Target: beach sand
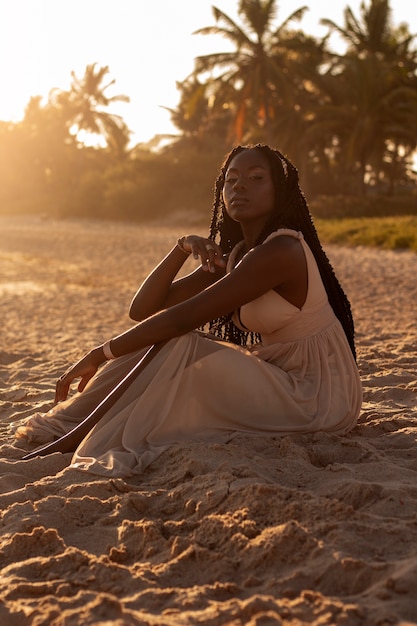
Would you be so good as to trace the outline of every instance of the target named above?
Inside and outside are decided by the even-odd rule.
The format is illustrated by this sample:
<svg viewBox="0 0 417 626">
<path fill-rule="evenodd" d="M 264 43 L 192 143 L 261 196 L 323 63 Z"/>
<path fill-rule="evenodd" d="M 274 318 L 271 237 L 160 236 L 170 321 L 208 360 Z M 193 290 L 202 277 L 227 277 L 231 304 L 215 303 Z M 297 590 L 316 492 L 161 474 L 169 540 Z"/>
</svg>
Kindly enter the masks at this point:
<svg viewBox="0 0 417 626">
<path fill-rule="evenodd" d="M 166 452 L 140 476 L 124 480 L 97 477 L 67 467 L 71 456 L 58 454 L 21 461 L 27 448 L 15 443 L 9 425 L 34 412 L 51 407 L 56 378 L 88 349 L 131 325 L 126 313 L 133 293 L 152 266 L 189 227 L 10 217 L 0 217 L 0 308 L 2 328 L 0 350 L 0 501 L 1 505 L 0 582 L 0 624 L 7 626 L 151 625 L 258 626 L 314 624 L 377 625 L 417 624 L 417 255 L 407 252 L 331 247 L 325 248 L 351 301 L 357 329 L 358 362 L 364 386 L 364 403 L 359 425 L 346 437 L 318 434 L 276 437 L 237 438 L 227 445 L 179 443 Z"/>
</svg>

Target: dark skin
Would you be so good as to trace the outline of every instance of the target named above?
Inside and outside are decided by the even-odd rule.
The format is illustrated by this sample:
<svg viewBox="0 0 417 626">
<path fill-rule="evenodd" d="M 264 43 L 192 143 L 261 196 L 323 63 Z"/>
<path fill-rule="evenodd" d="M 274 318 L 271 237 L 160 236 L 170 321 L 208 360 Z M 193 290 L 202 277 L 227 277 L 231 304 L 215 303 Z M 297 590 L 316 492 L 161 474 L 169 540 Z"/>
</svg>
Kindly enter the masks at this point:
<svg viewBox="0 0 417 626">
<path fill-rule="evenodd" d="M 274 189 L 268 161 L 260 151 L 255 148 L 245 150 L 234 157 L 226 173 L 223 196 L 226 209 L 230 217 L 240 223 L 248 252 L 231 272 L 226 275 L 224 258 L 220 247 L 209 239 L 193 235 L 186 236 L 183 241 L 185 252 L 176 245 L 148 277 L 133 298 L 130 310 L 131 317 L 139 323 L 111 340 L 111 350 L 118 357 L 184 334 L 198 328 L 207 322 L 237 309 L 273 289 L 289 302 L 298 308 L 302 308 L 307 295 L 308 279 L 305 255 L 300 242 L 291 236 L 276 237 L 261 246 L 253 247 L 273 209 L 274 201 Z M 67 396 L 72 382 L 81 378 L 78 388 L 81 392 L 100 366 L 106 359 L 100 345 L 89 352 L 59 379 L 56 389 L 56 402 L 64 400 Z M 188 252 L 201 259 L 201 266 L 186 277 L 174 280 L 187 257 Z"/>
</svg>

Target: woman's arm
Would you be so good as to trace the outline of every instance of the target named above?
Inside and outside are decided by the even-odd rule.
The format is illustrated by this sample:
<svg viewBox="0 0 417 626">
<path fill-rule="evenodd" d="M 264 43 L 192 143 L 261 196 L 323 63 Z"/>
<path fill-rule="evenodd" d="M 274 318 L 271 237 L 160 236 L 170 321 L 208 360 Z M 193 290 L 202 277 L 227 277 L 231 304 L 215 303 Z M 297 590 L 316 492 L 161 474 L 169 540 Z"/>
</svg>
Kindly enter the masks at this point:
<svg viewBox="0 0 417 626">
<path fill-rule="evenodd" d="M 170 307 L 200 292 L 224 274 L 225 265 L 220 247 L 209 239 L 190 235 L 182 238 L 181 245 L 177 244 L 149 275 L 142 284 L 132 300 L 129 313 L 131 318 L 136 321 L 141 321 L 159 311 Z M 184 278 L 174 280 L 179 271 L 191 253 L 195 259 L 201 258 L 201 267 Z M 214 249 L 207 250 L 207 245 Z"/>
<path fill-rule="evenodd" d="M 115 356 L 120 356 L 143 348 L 149 345 L 184 334 L 201 326 L 207 322 L 237 309 L 272 289 L 281 290 L 298 297 L 301 292 L 305 296 L 307 285 L 307 272 L 305 258 L 300 242 L 292 237 L 281 236 L 249 251 L 235 269 L 195 295 L 167 309 L 154 314 L 112 340 L 111 349 Z"/>
<path fill-rule="evenodd" d="M 230 312 L 255 299 L 270 290 L 285 285 L 288 294 L 292 290 L 295 295 L 307 289 L 307 274 L 304 253 L 300 243 L 292 238 L 283 236 L 274 239 L 250 251 L 242 260 L 234 270 L 191 298 L 153 315 L 111 340 L 111 350 L 116 357 L 136 351 L 148 346 L 186 333 L 199 327 L 205 323 Z M 56 401 L 65 399 L 72 381 L 81 377 L 79 388 L 80 392 L 106 359 L 101 345 L 90 352 L 66 372 L 57 383 Z"/>
</svg>

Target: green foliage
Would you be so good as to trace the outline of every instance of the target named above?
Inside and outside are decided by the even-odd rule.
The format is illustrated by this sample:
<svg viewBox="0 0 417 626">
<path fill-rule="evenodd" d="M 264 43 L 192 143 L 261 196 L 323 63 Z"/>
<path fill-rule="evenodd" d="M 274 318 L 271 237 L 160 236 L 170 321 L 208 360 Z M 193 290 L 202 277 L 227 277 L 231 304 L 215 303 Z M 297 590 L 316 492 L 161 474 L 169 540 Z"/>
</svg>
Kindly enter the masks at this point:
<svg viewBox="0 0 417 626">
<path fill-rule="evenodd" d="M 337 195 L 327 196 L 319 196 L 309 203 L 311 213 L 317 218 L 326 219 L 364 217 L 376 217 L 408 215 L 417 215 L 417 194 L 415 191 L 406 194 L 391 196 L 382 195 L 358 196 Z"/>
<path fill-rule="evenodd" d="M 215 52 L 196 59 L 194 71 L 187 83 L 180 84 L 181 109 L 173 113 L 176 121 L 182 112 L 195 108 L 195 97 L 200 98 L 199 105 L 205 112 L 200 125 L 194 124 L 194 132 L 213 134 L 213 121 L 228 125 L 227 136 L 235 142 L 266 141 L 286 153 L 303 169 L 315 170 L 314 176 L 309 175 L 309 189 L 314 192 L 342 192 L 364 194 L 370 186 L 383 186 L 390 192 L 414 178 L 412 156 L 417 146 L 417 92 L 416 87 L 417 53 L 414 41 L 406 26 L 394 27 L 391 21 L 391 11 L 388 0 L 373 0 L 361 3 L 359 17 L 355 16 L 350 8 L 345 8 L 345 26 L 339 26 L 328 20 L 321 20 L 331 33 L 336 31 L 346 43 L 346 53 L 342 55 L 331 50 L 328 36 L 319 41 L 293 28 L 292 21 L 301 17 L 306 7 L 300 8 L 278 27 L 274 25 L 279 6 L 277 0 L 250 0 L 238 3 L 241 25 L 213 6 L 216 25 L 199 28 L 197 34 L 222 36 L 233 44 L 234 50 L 227 52 Z M 199 90 L 190 90 L 189 86 L 198 83 Z M 203 85 L 198 81 L 206 76 Z"/>
<path fill-rule="evenodd" d="M 102 210 L 104 199 L 103 176 L 99 169 L 87 169 L 80 177 L 76 186 L 70 195 L 67 212 L 70 216 L 87 217 L 97 217 L 102 216 Z"/>
<path fill-rule="evenodd" d="M 213 184 L 222 156 L 219 152 L 200 151 L 197 147 L 179 148 L 172 147 L 159 153 L 154 153 L 143 150 L 136 150 L 133 157 L 125 161 L 113 164 L 104 162 L 102 168 L 90 166 L 80 175 L 69 197 L 70 206 L 66 209 L 65 214 L 117 220 L 144 221 L 168 218 L 173 214 L 180 212 L 184 214 L 204 214 L 207 219 L 210 214 L 213 197 Z"/>
<path fill-rule="evenodd" d="M 302 16 L 306 7 L 300 8 L 277 26 L 278 4 L 276 0 L 242 0 L 239 4 L 239 24 L 214 7 L 216 25 L 200 28 L 200 34 L 221 34 L 235 45 L 235 50 L 196 58 L 194 72 L 178 85 L 180 100 L 177 110 L 171 110 L 172 119 L 182 136 L 159 150 L 149 144 L 128 149 L 129 132 L 121 117 L 110 114 L 106 108 L 114 101 L 127 101 L 126 95 L 106 96 L 114 80 L 106 82 L 109 68 L 89 64 L 80 79 L 73 72 L 70 91 L 52 90 L 46 103 L 39 97 L 31 98 L 22 123 L 0 122 L 0 211 L 129 220 L 168 220 L 172 214 L 202 215 L 206 221 L 213 200 L 213 183 L 224 155 L 235 141 L 269 142 L 288 155 L 299 168 L 302 187 L 306 191 L 314 218 L 327 221 L 335 238 L 337 229 L 350 241 L 361 238 L 355 222 L 344 230 L 344 218 L 371 218 L 375 232 L 366 234 L 366 239 L 386 245 L 414 246 L 411 233 L 388 231 L 384 221 L 383 234 L 377 234 L 382 217 L 417 215 L 417 195 L 412 190 L 417 175 L 413 158 L 417 144 L 417 52 L 407 26 L 396 29 L 390 22 L 389 0 L 370 0 L 361 4 L 359 19 L 346 9 L 344 28 L 325 20 L 330 32 L 337 31 L 348 45 L 345 55 L 337 55 L 328 48 L 328 38 L 319 41 L 292 27 Z M 100 133 L 102 148 L 89 148 L 80 141 L 80 131 Z"/>
<path fill-rule="evenodd" d="M 396 217 L 362 218 L 330 220 L 317 219 L 315 223 L 321 240 L 326 243 L 351 246 L 369 246 L 387 249 L 408 249 L 417 252 L 417 215 L 409 216 L 404 215 Z"/>
<path fill-rule="evenodd" d="M 378 196 L 360 197 L 344 196 L 320 197 L 309 204 L 319 235 L 323 242 L 353 246 L 363 245 L 391 249 L 409 249 L 417 252 L 417 195 L 415 192 L 398 196 Z"/>
</svg>

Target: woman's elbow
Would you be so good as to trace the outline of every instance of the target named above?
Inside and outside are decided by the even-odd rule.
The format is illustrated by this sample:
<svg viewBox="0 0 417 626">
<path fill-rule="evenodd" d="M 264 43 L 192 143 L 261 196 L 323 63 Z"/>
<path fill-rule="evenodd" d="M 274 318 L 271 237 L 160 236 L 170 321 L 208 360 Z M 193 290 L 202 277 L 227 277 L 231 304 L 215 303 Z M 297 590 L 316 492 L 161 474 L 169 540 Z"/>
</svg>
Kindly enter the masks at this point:
<svg viewBox="0 0 417 626">
<path fill-rule="evenodd" d="M 139 306 L 133 302 L 132 302 L 129 309 L 129 315 L 130 319 L 134 321 L 139 322 L 146 318 L 147 316 L 148 315 L 144 315 Z"/>
</svg>

